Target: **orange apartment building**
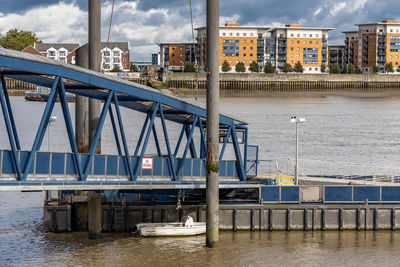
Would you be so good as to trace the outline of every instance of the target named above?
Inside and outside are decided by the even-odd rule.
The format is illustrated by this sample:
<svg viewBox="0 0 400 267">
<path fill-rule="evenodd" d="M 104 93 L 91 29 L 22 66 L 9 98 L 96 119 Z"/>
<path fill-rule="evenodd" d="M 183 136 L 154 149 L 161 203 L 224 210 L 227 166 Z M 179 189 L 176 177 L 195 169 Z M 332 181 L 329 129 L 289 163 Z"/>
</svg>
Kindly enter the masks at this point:
<svg viewBox="0 0 400 267">
<path fill-rule="evenodd" d="M 300 25 L 289 24 L 284 27 L 276 27 L 269 30 L 270 36 L 266 39 L 267 45 L 266 51 L 268 51 L 267 60 L 270 61 L 275 68 L 277 72 L 282 72 L 283 66 L 287 63 L 293 66 L 298 62 L 302 64 L 304 69 L 304 73 L 321 73 L 321 64 L 323 63 L 328 67 L 328 33 L 333 28 L 325 28 L 303 27 Z"/>
<path fill-rule="evenodd" d="M 221 26 L 219 30 L 219 43 L 220 49 L 219 60 L 220 70 L 225 61 L 229 63 L 234 73 L 236 64 L 242 61 L 248 70 L 251 63 L 255 61 L 261 66 L 264 66 L 265 58 L 265 42 L 266 32 L 270 27 L 244 26 L 235 23 L 233 24 L 225 24 L 225 26 Z M 197 38 L 199 46 L 199 65 L 204 69 L 207 63 L 207 38 L 206 27 L 201 27 L 196 29 L 197 33 Z"/>
<path fill-rule="evenodd" d="M 181 72 L 183 71 L 186 64 L 191 63 L 198 63 L 198 49 L 199 51 L 198 45 L 190 42 L 168 42 L 166 43 L 159 43 L 160 49 L 160 66 L 164 68 L 164 71 Z"/>
<path fill-rule="evenodd" d="M 351 63 L 359 67 L 364 73 L 372 73 L 374 65 L 377 65 L 383 73 L 386 63 L 392 63 L 395 69 L 400 68 L 400 24 L 394 20 L 385 20 L 379 23 L 357 24 L 358 31 L 352 31 L 344 32 L 346 36 L 345 41 L 345 59 L 347 64 Z"/>
</svg>

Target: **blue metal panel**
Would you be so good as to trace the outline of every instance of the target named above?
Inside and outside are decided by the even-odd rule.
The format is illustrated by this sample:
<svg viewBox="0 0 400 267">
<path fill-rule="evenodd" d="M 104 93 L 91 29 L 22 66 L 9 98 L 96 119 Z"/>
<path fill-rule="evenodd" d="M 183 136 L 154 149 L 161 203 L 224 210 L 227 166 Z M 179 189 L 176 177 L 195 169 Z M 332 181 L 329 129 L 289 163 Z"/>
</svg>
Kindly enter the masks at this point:
<svg viewBox="0 0 400 267">
<path fill-rule="evenodd" d="M 4 97 L 7 107 L 9 117 L 13 132 L 13 134 L 17 150 L 21 150 L 21 148 L 19 140 L 14 118 L 13 113 L 11 106 L 7 89 L 6 84 L 4 77 L 4 75 L 0 75 L 2 87 L 3 89 Z"/>
<path fill-rule="evenodd" d="M 78 173 L 77 168 L 76 170 L 74 155 L 72 154 L 67 154 L 66 161 L 66 174 L 69 175 L 74 175 L 79 176 Z"/>
<path fill-rule="evenodd" d="M 374 201 L 378 202 L 379 200 L 380 202 L 380 187 L 365 186 L 365 187 L 354 186 L 353 197 L 353 201 L 360 201 L 364 202 L 367 198 L 369 202 Z"/>
<path fill-rule="evenodd" d="M 235 176 L 236 162 L 234 161 L 227 161 L 227 176 L 230 177 L 235 177 Z"/>
<path fill-rule="evenodd" d="M 262 186 L 264 187 L 261 187 L 261 198 L 263 201 L 264 202 L 275 203 L 279 202 L 279 188 L 278 186 L 266 187 Z"/>
<path fill-rule="evenodd" d="M 3 151 L 3 162 L 2 173 L 5 174 L 16 174 L 15 166 L 14 165 L 13 161 L 12 152 L 10 151 Z"/>
<path fill-rule="evenodd" d="M 101 155 L 95 155 L 94 160 L 94 175 L 105 175 L 105 156 Z"/>
<path fill-rule="evenodd" d="M 20 161 L 20 166 L 24 166 L 26 163 L 28 159 L 30 153 L 25 151 L 24 151 L 19 152 L 20 156 L 19 155 Z M 29 174 L 33 174 L 34 168 L 34 167 L 32 164 L 29 171 Z"/>
<path fill-rule="evenodd" d="M 226 165 L 227 165 L 226 161 L 224 161 L 220 160 L 219 163 L 219 176 L 225 177 L 226 175 L 227 177 L 226 172 Z"/>
<path fill-rule="evenodd" d="M 382 189 L 382 201 L 387 202 L 400 202 L 400 186 L 386 186 L 388 187 L 383 186 Z"/>
<path fill-rule="evenodd" d="M 84 169 L 85 167 L 88 163 L 87 161 L 89 160 L 89 155 L 87 154 L 81 154 L 81 162 L 80 160 L 81 169 Z M 90 163 L 90 170 L 89 174 L 91 175 L 92 173 L 91 171 L 92 167 L 92 163 L 93 159 Z"/>
<path fill-rule="evenodd" d="M 172 176 L 170 170 L 169 166 L 168 165 L 169 159 L 163 159 L 164 162 L 163 167 L 163 176 L 167 176 L 166 177 L 170 176 L 170 177 Z M 174 166 L 174 163 L 171 164 Z M 173 162 L 175 161 L 174 159 Z"/>
<path fill-rule="evenodd" d="M 206 166 L 206 160 L 202 160 L 201 168 L 202 174 L 202 176 L 206 176 L 207 175 Z"/>
<path fill-rule="evenodd" d="M 291 187 L 281 187 L 281 201 L 284 202 L 299 202 L 299 187 L 295 187 L 289 186 Z"/>
<path fill-rule="evenodd" d="M 162 168 L 162 164 L 164 159 L 162 158 L 153 158 L 153 176 L 162 176 L 163 173 Z"/>
<path fill-rule="evenodd" d="M 107 170 L 106 174 L 108 175 L 112 175 L 113 176 L 117 175 L 118 163 L 118 156 L 107 156 Z"/>
<path fill-rule="evenodd" d="M 325 202 L 351 202 L 352 200 L 352 188 L 348 186 L 325 186 Z"/>
<path fill-rule="evenodd" d="M 36 155 L 36 174 L 43 175 L 48 175 L 50 170 L 49 171 L 50 163 L 50 154 L 48 153 L 37 152 Z"/>
<path fill-rule="evenodd" d="M 198 177 L 202 176 L 201 175 L 201 160 L 197 159 L 193 159 L 193 176 Z"/>
<path fill-rule="evenodd" d="M 64 174 L 65 158 L 65 154 L 57 153 L 53 153 L 52 156 L 51 175 L 62 175 Z"/>
<path fill-rule="evenodd" d="M 192 174 L 192 159 L 188 159 L 184 162 L 183 171 L 183 176 L 191 176 Z"/>
</svg>

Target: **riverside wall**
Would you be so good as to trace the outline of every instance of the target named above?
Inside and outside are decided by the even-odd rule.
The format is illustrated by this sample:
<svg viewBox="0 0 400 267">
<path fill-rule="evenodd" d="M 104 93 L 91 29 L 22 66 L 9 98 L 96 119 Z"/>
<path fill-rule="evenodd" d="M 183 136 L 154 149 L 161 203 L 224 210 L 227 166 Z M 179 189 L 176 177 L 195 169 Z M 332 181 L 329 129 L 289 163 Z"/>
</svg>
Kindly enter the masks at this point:
<svg viewBox="0 0 400 267">
<path fill-rule="evenodd" d="M 228 94 L 251 95 L 259 93 L 268 92 L 335 92 L 339 91 L 358 92 L 389 92 L 400 93 L 400 75 L 394 74 L 349 75 L 345 74 L 275 74 L 253 73 L 234 73 L 220 73 L 220 88 L 223 95 Z M 176 91 L 182 94 L 203 94 L 202 90 L 206 89 L 206 73 L 168 73 L 166 80 L 169 89 Z"/>
</svg>

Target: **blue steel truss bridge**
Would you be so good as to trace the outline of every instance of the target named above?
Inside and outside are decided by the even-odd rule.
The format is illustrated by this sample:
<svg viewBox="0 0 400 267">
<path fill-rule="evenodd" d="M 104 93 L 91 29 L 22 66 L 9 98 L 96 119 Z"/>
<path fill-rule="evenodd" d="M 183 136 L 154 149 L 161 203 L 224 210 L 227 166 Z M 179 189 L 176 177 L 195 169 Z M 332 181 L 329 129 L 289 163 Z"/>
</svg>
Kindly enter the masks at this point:
<svg viewBox="0 0 400 267">
<path fill-rule="evenodd" d="M 205 189 L 206 163 L 206 109 L 198 104 L 159 91 L 155 89 L 68 64 L 52 60 L 48 58 L 0 48 L 0 105 L 5 127 L 0 128 L 0 134 L 8 137 L 9 144 L 8 148 L 0 148 L 0 190 L 95 190 L 118 189 L 124 190 L 173 189 Z M 256 187 L 246 182 L 248 173 L 256 173 L 256 148 L 247 145 L 248 133 L 247 123 L 227 115 L 219 114 L 221 143 L 219 172 L 221 189 Z M 45 87 L 51 88 L 49 96 L 37 129 L 17 129 L 14 117 L 15 110 L 11 104 L 5 81 L 6 77 Z M 104 101 L 97 129 L 88 153 L 79 153 L 77 146 L 66 93 L 70 93 Z M 40 150 L 56 100 L 60 101 L 71 153 L 59 153 Z M 146 119 L 142 123 L 141 131 L 137 133 L 137 142 L 134 151 L 129 151 L 123 120 L 121 114 L 121 108 L 146 114 Z M 117 153 L 116 155 L 95 154 L 95 150 L 100 138 L 107 115 L 110 117 Z M 27 151 L 22 151 L 18 133 L 22 130 L 30 130 L 35 136 L 31 149 Z M 174 123 L 180 127 L 180 135 L 176 144 L 171 144 L 167 127 L 167 123 Z M 226 146 L 233 146 L 234 160 L 224 160 Z M 148 151 L 149 138 L 154 138 L 155 151 Z M 162 126 L 156 128 L 156 120 Z M 249 147 L 252 157 L 248 159 Z M 194 140 L 196 135 L 201 140 Z"/>
</svg>

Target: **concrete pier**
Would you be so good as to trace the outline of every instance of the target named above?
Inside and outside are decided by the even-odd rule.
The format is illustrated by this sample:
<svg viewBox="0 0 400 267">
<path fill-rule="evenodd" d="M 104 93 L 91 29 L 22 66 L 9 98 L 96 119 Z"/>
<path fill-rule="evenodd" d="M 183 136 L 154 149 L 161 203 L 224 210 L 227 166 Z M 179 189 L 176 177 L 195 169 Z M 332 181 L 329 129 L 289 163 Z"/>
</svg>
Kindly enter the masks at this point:
<svg viewBox="0 0 400 267">
<path fill-rule="evenodd" d="M 101 221 L 102 214 L 101 207 L 101 194 L 96 192 L 89 192 L 88 197 L 88 225 L 89 239 L 95 239 L 99 238 L 99 236 L 102 230 Z"/>
</svg>

